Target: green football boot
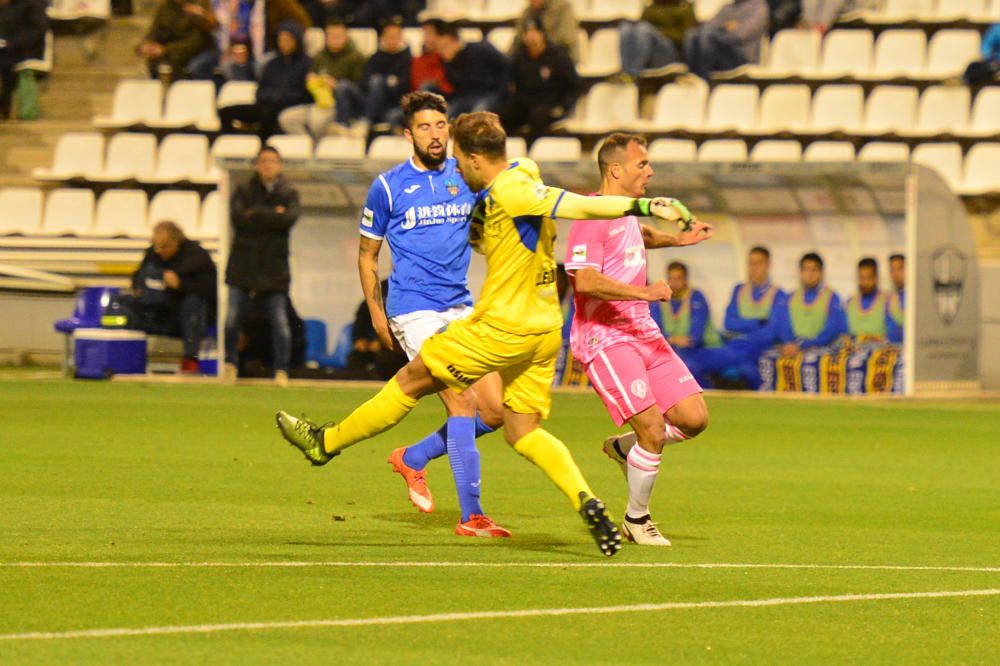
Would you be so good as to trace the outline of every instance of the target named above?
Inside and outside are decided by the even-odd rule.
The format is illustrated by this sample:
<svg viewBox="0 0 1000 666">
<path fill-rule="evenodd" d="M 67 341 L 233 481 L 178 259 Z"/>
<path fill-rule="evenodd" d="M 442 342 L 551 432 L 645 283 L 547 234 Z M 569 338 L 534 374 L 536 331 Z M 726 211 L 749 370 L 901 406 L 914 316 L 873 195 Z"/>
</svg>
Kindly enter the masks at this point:
<svg viewBox="0 0 1000 666">
<path fill-rule="evenodd" d="M 330 422 L 320 427 L 305 418 L 298 418 L 284 411 L 277 411 L 276 416 L 276 423 L 284 438 L 303 453 L 313 466 L 323 466 L 340 453 L 331 453 L 325 451 L 323 434 L 326 428 L 334 424 Z"/>
</svg>

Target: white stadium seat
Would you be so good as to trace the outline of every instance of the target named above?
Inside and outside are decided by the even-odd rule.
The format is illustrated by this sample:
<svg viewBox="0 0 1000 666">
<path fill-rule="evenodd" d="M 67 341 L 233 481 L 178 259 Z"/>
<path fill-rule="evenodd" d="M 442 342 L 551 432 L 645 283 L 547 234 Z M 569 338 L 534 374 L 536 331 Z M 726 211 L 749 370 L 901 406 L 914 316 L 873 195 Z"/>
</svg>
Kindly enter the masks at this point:
<svg viewBox="0 0 1000 666">
<path fill-rule="evenodd" d="M 283 161 L 305 161 L 311 159 L 313 152 L 313 140 L 309 135 L 301 134 L 294 135 L 277 135 L 270 137 L 267 141 L 267 145 L 271 146 L 279 152 Z"/>
<path fill-rule="evenodd" d="M 112 136 L 108 144 L 107 157 L 103 169 L 86 174 L 87 180 L 99 183 L 119 183 L 138 178 L 140 174 L 149 174 L 155 171 L 157 148 L 157 141 L 155 135 L 139 133 L 123 132 Z"/>
<path fill-rule="evenodd" d="M 698 161 L 705 162 L 743 162 L 747 160 L 747 150 L 746 143 L 740 139 L 720 139 L 706 141 L 699 146 L 698 155 Z"/>
<path fill-rule="evenodd" d="M 59 188 L 52 191 L 47 195 L 40 234 L 48 236 L 61 236 L 66 235 L 85 236 L 90 234 L 94 223 L 94 215 L 95 197 L 93 191 L 88 189 Z"/>
<path fill-rule="evenodd" d="M 506 140 L 506 151 L 508 159 L 513 159 L 527 156 L 527 144 L 524 138 L 518 137 L 508 137 Z"/>
<path fill-rule="evenodd" d="M 31 172 L 35 179 L 46 181 L 62 181 L 80 177 L 89 172 L 100 171 L 104 162 L 104 153 L 105 143 L 103 135 L 97 132 L 66 132 L 59 136 L 51 168 L 36 168 Z"/>
<path fill-rule="evenodd" d="M 963 160 L 961 147 L 956 143 L 923 143 L 914 148 L 911 157 L 913 162 L 930 168 L 938 173 L 953 191 L 957 192 L 961 185 Z"/>
<path fill-rule="evenodd" d="M 989 137 L 1000 134 L 1000 87 L 986 87 L 978 93 L 972 107 L 972 117 L 968 128 L 963 134 L 967 136 Z"/>
<path fill-rule="evenodd" d="M 842 131 L 853 132 L 861 128 L 864 118 L 864 91 L 860 85 L 852 84 L 846 85 L 833 84 L 820 87 L 816 92 L 813 99 L 811 119 L 809 125 L 811 132 L 822 133 L 836 131 Z"/>
<path fill-rule="evenodd" d="M 176 224 L 189 236 L 197 232 L 200 214 L 200 198 L 197 192 L 189 191 L 162 191 L 154 196 L 149 205 L 148 214 L 148 221 L 150 228 L 163 221 L 170 221 Z"/>
<path fill-rule="evenodd" d="M 253 81 L 228 81 L 224 83 L 219 91 L 216 102 L 216 107 L 219 109 L 230 106 L 255 103 L 256 97 L 257 83 Z"/>
<path fill-rule="evenodd" d="M 769 85 L 760 96 L 759 115 L 755 131 L 764 134 L 771 134 L 783 131 L 799 132 L 805 130 L 809 126 L 811 107 L 811 94 L 808 86 L 804 84 Z"/>
<path fill-rule="evenodd" d="M 865 111 L 865 116 L 862 133 L 870 135 L 901 133 L 914 126 L 916 119 L 916 112 L 918 93 L 916 88 L 903 86 L 885 85 L 874 89 L 868 99 Z"/>
<path fill-rule="evenodd" d="M 105 192 L 97 202 L 95 223 L 93 231 L 93 236 L 104 237 L 117 237 L 121 236 L 144 239 L 149 237 L 149 228 L 146 221 L 148 202 L 146 193 L 140 190 L 117 190 L 113 189 Z"/>
<path fill-rule="evenodd" d="M 485 0 L 482 7 L 481 16 L 484 21 L 490 21 L 499 22 L 508 21 L 517 18 L 521 13 L 526 3 L 521 0 Z"/>
<path fill-rule="evenodd" d="M 921 95 L 918 105 L 916 124 L 904 133 L 910 136 L 924 137 L 943 133 L 960 134 L 967 126 L 969 121 L 970 99 L 969 88 L 962 86 L 931 86 Z"/>
<path fill-rule="evenodd" d="M 858 161 L 863 162 L 906 162 L 909 160 L 910 150 L 908 146 L 902 143 L 880 142 L 876 141 L 865 144 L 858 152 L 857 157 Z"/>
<path fill-rule="evenodd" d="M 828 33 L 822 44 L 822 56 L 816 77 L 823 79 L 832 79 L 853 76 L 870 70 L 874 56 L 874 38 L 872 32 L 867 30 L 833 30 Z"/>
<path fill-rule="evenodd" d="M 39 188 L 9 187 L 0 189 L 0 211 L 4 211 L 0 218 L 0 236 L 16 234 L 30 235 L 38 233 L 41 225 L 44 195 Z"/>
<path fill-rule="evenodd" d="M 306 52 L 310 57 L 313 57 L 325 48 L 325 33 L 323 27 L 311 27 L 305 30 L 303 37 L 303 41 Z"/>
<path fill-rule="evenodd" d="M 749 69 L 751 76 L 762 78 L 784 78 L 800 75 L 808 76 L 819 68 L 821 41 L 820 33 L 812 29 L 789 29 L 779 31 L 772 40 L 766 56 L 766 64 Z"/>
<path fill-rule="evenodd" d="M 496 27 L 489 31 L 486 38 L 496 49 L 505 54 L 510 52 L 516 35 L 515 28 L 507 26 Z"/>
<path fill-rule="evenodd" d="M 139 174 L 138 179 L 143 183 L 166 184 L 196 180 L 205 176 L 207 170 L 208 140 L 206 136 L 193 134 L 169 134 L 163 139 L 158 151 L 156 167 L 154 173 Z"/>
<path fill-rule="evenodd" d="M 929 44 L 926 64 L 921 78 L 936 80 L 961 76 L 970 62 L 980 59 L 980 33 L 975 30 L 942 30 L 935 33 Z"/>
<path fill-rule="evenodd" d="M 988 5 L 988 0 L 939 0 L 934 17 L 939 21 L 944 22 L 950 22 L 965 18 L 970 18 L 974 20 L 983 15 Z"/>
<path fill-rule="evenodd" d="M 528 156 L 535 161 L 573 162 L 581 160 L 582 151 L 580 141 L 571 137 L 543 137 L 538 139 L 531 145 Z"/>
<path fill-rule="evenodd" d="M 357 137 L 337 136 L 326 136 L 319 141 L 315 149 L 314 156 L 317 160 L 362 160 L 365 156 L 365 140 Z"/>
<path fill-rule="evenodd" d="M 672 139 L 665 138 L 655 140 L 649 146 L 648 151 L 651 162 L 692 162 L 697 160 L 697 148 L 694 141 L 685 139 Z"/>
<path fill-rule="evenodd" d="M 656 96 L 654 104 L 653 119 L 647 125 L 652 129 L 658 130 L 687 129 L 694 129 L 702 126 L 705 113 L 709 89 L 707 84 L 701 79 L 693 78 L 694 84 L 669 83 L 661 87 Z"/>
<path fill-rule="evenodd" d="M 938 0 L 883 0 L 881 11 L 869 15 L 867 20 L 871 23 L 892 24 L 908 21 L 934 20 L 935 12 L 935 5 Z"/>
<path fill-rule="evenodd" d="M 722 84 L 714 88 L 709 97 L 707 114 L 702 129 L 713 131 L 736 130 L 742 132 L 747 132 L 752 130 L 756 124 L 757 104 L 759 93 L 756 85 Z"/>
<path fill-rule="evenodd" d="M 214 142 L 210 150 L 211 163 L 214 164 L 216 159 L 246 160 L 250 161 L 254 159 L 260 150 L 261 146 L 260 138 L 255 135 L 232 134 L 219 136 Z"/>
<path fill-rule="evenodd" d="M 375 30 L 371 28 L 349 28 L 349 36 L 357 48 L 366 58 L 370 58 L 378 49 L 378 36 Z"/>
<path fill-rule="evenodd" d="M 1000 192 L 1000 143 L 980 143 L 973 146 L 966 157 L 961 192 L 970 195 Z"/>
<path fill-rule="evenodd" d="M 694 2 L 696 17 L 699 23 L 708 21 L 716 15 L 721 7 L 729 3 L 731 0 L 695 0 Z"/>
<path fill-rule="evenodd" d="M 417 27 L 403 28 L 403 39 L 410 47 L 412 55 L 416 57 L 422 54 L 423 50 L 423 33 L 422 28 Z"/>
<path fill-rule="evenodd" d="M 632 84 L 598 83 L 593 86 L 587 94 L 587 100 L 584 106 L 585 111 L 582 120 L 566 121 L 566 128 L 572 132 L 596 132 L 603 133 L 615 129 L 627 129 L 634 126 L 638 117 L 638 88 Z"/>
<path fill-rule="evenodd" d="M 852 162 L 855 157 L 855 150 L 853 144 L 847 141 L 816 141 L 807 146 L 803 154 L 804 161 L 809 162 Z"/>
<path fill-rule="evenodd" d="M 208 131 L 218 130 L 219 122 L 216 113 L 216 91 L 213 81 L 193 81 L 184 80 L 172 83 L 167 94 L 163 118 L 146 123 L 152 128 L 165 129 L 196 128 Z"/>
<path fill-rule="evenodd" d="M 123 80 L 117 84 L 113 98 L 111 115 L 96 115 L 93 120 L 95 127 L 105 129 L 113 129 L 144 125 L 161 117 L 163 101 L 163 86 L 159 81 L 144 79 L 140 80 Z"/>
<path fill-rule="evenodd" d="M 578 18 L 582 20 L 609 22 L 620 19 L 638 20 L 642 13 L 644 3 L 640 0 L 590 0 L 588 11 L 579 13 Z"/>
<path fill-rule="evenodd" d="M 874 80 L 883 80 L 901 77 L 919 77 L 924 70 L 926 58 L 926 34 L 921 30 L 902 29 L 904 30 L 887 30 L 880 35 L 875 45 L 874 61 L 869 71 L 858 74 L 858 78 Z"/>
<path fill-rule="evenodd" d="M 214 240 L 219 238 L 221 226 L 219 196 L 218 189 L 209 193 L 204 200 L 201 207 L 199 223 L 196 229 L 192 230 L 192 238 L 202 240 Z"/>
<path fill-rule="evenodd" d="M 410 158 L 413 152 L 411 143 L 402 137 L 385 135 L 376 137 L 369 146 L 368 153 L 368 158 L 374 160 L 380 160 L 394 162 L 400 162 Z"/>
<path fill-rule="evenodd" d="M 749 158 L 751 162 L 798 162 L 802 160 L 802 148 L 798 141 L 786 140 L 765 140 L 757 143 L 751 151 Z"/>
<path fill-rule="evenodd" d="M 620 52 L 620 31 L 618 27 L 597 29 L 591 36 L 589 40 L 587 57 L 578 67 L 579 75 L 587 77 L 602 77 L 617 73 L 621 70 Z"/>
</svg>

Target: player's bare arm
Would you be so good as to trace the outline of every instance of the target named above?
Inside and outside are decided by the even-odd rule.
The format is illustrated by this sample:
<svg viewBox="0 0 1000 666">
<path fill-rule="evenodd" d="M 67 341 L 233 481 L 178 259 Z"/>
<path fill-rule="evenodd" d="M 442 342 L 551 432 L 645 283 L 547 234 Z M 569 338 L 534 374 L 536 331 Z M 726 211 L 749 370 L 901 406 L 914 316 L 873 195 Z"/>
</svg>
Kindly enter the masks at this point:
<svg viewBox="0 0 1000 666">
<path fill-rule="evenodd" d="M 383 241 L 361 236 L 359 246 L 358 265 L 359 275 L 364 296 L 370 312 L 372 323 L 380 342 L 385 349 L 399 349 L 399 345 L 390 331 L 381 289 L 381 282 L 379 274 L 379 256 Z"/>
<path fill-rule="evenodd" d="M 674 235 L 668 233 L 650 225 L 640 224 L 644 245 L 648 249 L 671 247 L 678 247 L 694 245 L 709 239 L 714 235 L 714 227 L 695 218 L 691 221 L 691 228 Z"/>
<path fill-rule="evenodd" d="M 628 284 L 611 278 L 592 268 L 585 268 L 574 272 L 574 291 L 599 300 L 612 301 L 645 300 L 650 301 L 668 301 L 671 296 L 671 290 L 664 280 L 660 280 L 649 285 L 639 286 Z"/>
</svg>

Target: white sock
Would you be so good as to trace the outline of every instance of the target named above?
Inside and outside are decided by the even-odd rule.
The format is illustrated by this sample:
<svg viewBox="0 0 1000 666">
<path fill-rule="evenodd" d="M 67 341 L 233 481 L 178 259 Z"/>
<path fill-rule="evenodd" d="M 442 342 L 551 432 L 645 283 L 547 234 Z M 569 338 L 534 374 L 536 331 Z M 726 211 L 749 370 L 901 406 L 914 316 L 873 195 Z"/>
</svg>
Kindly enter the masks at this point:
<svg viewBox="0 0 1000 666">
<path fill-rule="evenodd" d="M 627 472 L 629 500 L 626 510 L 626 517 L 636 519 L 640 518 L 649 514 L 649 502 L 658 473 L 662 454 L 657 454 L 646 451 L 639 446 L 633 446 L 629 451 L 627 461 Z"/>
<path fill-rule="evenodd" d="M 667 445 L 684 441 L 690 439 L 681 430 L 669 422 L 666 422 L 665 427 L 665 437 Z"/>
</svg>

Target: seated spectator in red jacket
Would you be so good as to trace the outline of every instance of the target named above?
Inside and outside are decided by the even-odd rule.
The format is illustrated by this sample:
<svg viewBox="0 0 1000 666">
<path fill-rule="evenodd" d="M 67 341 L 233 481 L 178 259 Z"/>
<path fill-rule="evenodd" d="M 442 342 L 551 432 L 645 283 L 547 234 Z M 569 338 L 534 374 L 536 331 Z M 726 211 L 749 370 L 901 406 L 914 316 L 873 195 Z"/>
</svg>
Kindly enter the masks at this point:
<svg viewBox="0 0 1000 666">
<path fill-rule="evenodd" d="M 478 111 L 499 111 L 507 84 L 510 67 L 510 60 L 487 41 L 465 43 L 459 37 L 457 24 L 444 22 L 437 40 L 437 51 L 443 59 L 446 77 L 454 89 L 450 95 L 444 95 L 449 103 L 449 117 L 456 117 L 462 113 Z"/>
<path fill-rule="evenodd" d="M 402 111 L 399 106 L 402 95 L 410 91 L 411 66 L 413 58 L 409 47 L 402 37 L 402 19 L 395 16 L 382 26 L 379 38 L 379 49 L 368 61 L 364 70 L 364 87 L 367 93 L 366 117 L 373 128 L 382 131 L 388 130 L 392 126 L 402 126 Z"/>
<path fill-rule="evenodd" d="M 686 58 L 690 71 L 707 81 L 713 71 L 724 71 L 759 61 L 761 40 L 767 34 L 769 23 L 769 7 L 766 0 L 734 0 L 722 7 L 713 19 L 688 32 L 685 38 L 685 48 Z"/>
<path fill-rule="evenodd" d="M 503 123 L 509 134 L 519 133 L 522 127 L 529 126 L 526 135 L 529 142 L 546 133 L 552 123 L 562 118 L 572 110 L 580 93 L 580 80 L 573 63 L 568 54 L 561 47 L 549 44 L 540 23 L 529 23 L 526 28 L 522 47 L 512 59 L 511 94 L 502 115 Z"/>
<path fill-rule="evenodd" d="M 423 49 L 421 55 L 413 58 L 410 71 L 410 91 L 423 90 L 447 96 L 453 93 L 453 87 L 447 79 L 443 61 L 438 50 L 438 42 L 445 23 L 439 19 L 428 19 L 421 24 L 423 35 Z"/>
</svg>

